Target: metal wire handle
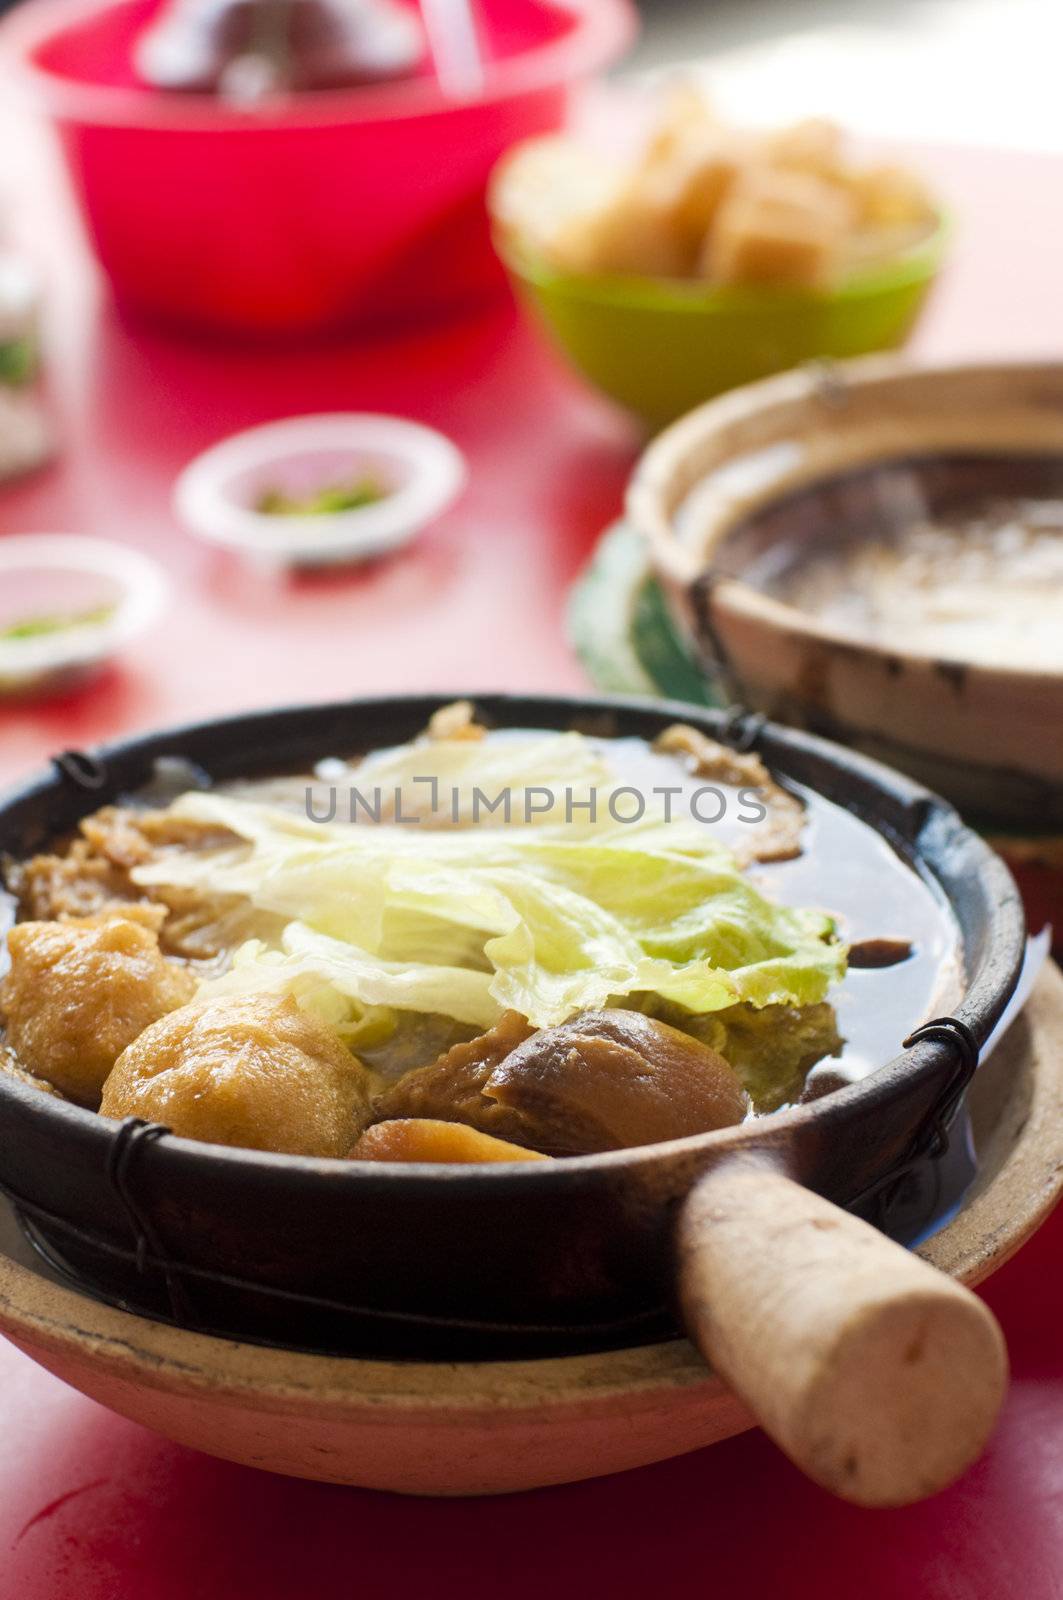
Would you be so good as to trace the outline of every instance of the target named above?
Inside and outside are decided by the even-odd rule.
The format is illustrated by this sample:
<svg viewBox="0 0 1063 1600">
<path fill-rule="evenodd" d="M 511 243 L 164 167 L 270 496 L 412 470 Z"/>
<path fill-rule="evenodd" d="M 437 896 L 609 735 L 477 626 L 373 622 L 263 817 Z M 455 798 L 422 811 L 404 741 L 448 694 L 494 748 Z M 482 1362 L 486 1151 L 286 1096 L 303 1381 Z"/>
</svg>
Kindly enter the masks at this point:
<svg viewBox="0 0 1063 1600">
<path fill-rule="evenodd" d="M 139 1203 L 132 1180 L 137 1160 L 145 1148 L 170 1132 L 166 1127 L 134 1116 L 122 1120 L 108 1156 L 107 1177 L 127 1215 L 135 1241 L 135 1263 L 138 1274 L 143 1277 L 150 1262 L 162 1271 L 174 1320 L 183 1323 L 192 1321 L 191 1307 L 177 1267 L 164 1251 L 152 1215 Z"/>
<path fill-rule="evenodd" d="M 923 1162 L 940 1160 L 949 1150 L 951 1123 L 978 1066 L 980 1050 L 972 1031 L 961 1019 L 949 1016 L 930 1020 L 918 1027 L 902 1041 L 902 1048 L 908 1049 L 928 1040 L 946 1043 L 952 1046 L 957 1056 L 957 1065 L 937 1100 L 905 1152 L 896 1163 L 849 1203 L 850 1208 L 858 1209 L 877 1200 L 880 1218 L 885 1221 L 898 1199 L 904 1182 Z"/>
<path fill-rule="evenodd" d="M 107 769 L 102 759 L 93 753 L 79 750 L 66 750 L 52 757 L 52 763 L 62 777 L 77 788 L 89 793 L 97 793 L 107 785 Z"/>
<path fill-rule="evenodd" d="M 754 750 L 769 719 L 762 713 L 752 711 L 740 704 L 734 704 L 726 708 L 724 713 L 725 721 L 721 732 L 722 740 L 738 753 L 748 753 Z"/>
</svg>

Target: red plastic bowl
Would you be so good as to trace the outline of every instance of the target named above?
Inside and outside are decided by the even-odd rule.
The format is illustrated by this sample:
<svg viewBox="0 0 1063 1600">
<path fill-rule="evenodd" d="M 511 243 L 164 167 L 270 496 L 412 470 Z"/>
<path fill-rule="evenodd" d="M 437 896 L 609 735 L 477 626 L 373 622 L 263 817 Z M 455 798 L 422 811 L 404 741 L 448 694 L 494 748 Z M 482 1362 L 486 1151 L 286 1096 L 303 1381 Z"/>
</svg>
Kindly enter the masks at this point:
<svg viewBox="0 0 1063 1600">
<path fill-rule="evenodd" d="M 446 100 L 431 70 L 397 84 L 307 93 L 242 111 L 201 95 L 156 92 L 136 80 L 130 46 L 159 0 L 27 0 L 0 25 L 0 48 L 6 63 L 55 125 L 98 257 L 121 301 L 171 320 L 246 332 L 297 330 L 448 306 L 482 294 L 498 273 L 488 238 L 482 192 L 491 166 L 509 144 L 563 124 L 570 90 L 619 55 L 635 33 L 631 0 L 474 0 L 485 57 L 484 91 L 471 101 Z"/>
</svg>

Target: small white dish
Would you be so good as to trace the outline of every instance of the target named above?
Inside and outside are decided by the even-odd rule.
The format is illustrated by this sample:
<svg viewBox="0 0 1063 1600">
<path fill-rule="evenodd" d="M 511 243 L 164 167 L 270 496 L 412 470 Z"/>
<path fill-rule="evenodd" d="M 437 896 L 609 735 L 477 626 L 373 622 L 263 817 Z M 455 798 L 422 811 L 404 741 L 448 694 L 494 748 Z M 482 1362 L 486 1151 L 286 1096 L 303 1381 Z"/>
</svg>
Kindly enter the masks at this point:
<svg viewBox="0 0 1063 1600">
<path fill-rule="evenodd" d="M 292 418 L 230 436 L 198 457 L 180 474 L 174 489 L 174 512 L 191 533 L 215 545 L 289 565 L 330 565 L 367 559 L 404 545 L 453 503 L 467 480 L 465 457 L 450 440 L 435 430 L 402 418 L 366 413 L 336 413 Z M 332 512 L 279 513 L 259 509 L 262 499 L 273 492 L 298 499 L 363 479 L 368 479 L 382 488 L 383 498 L 355 508 Z"/>
<path fill-rule="evenodd" d="M 133 638 L 148 629 L 161 612 L 168 589 L 167 579 L 154 561 L 129 548 L 98 539 L 73 535 L 38 534 L 0 537 L 0 695 L 36 693 L 59 687 L 99 667 Z"/>
</svg>

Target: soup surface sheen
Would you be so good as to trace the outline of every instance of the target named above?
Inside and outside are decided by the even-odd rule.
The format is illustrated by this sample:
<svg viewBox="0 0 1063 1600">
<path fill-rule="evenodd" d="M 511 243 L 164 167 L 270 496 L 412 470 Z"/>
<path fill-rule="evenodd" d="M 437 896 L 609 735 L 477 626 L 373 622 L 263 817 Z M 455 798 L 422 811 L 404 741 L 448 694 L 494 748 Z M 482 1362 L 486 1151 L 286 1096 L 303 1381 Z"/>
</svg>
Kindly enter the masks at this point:
<svg viewBox="0 0 1063 1600">
<path fill-rule="evenodd" d="M 829 626 L 885 644 L 902 642 L 907 649 L 933 656 L 978 660 L 995 665 L 1063 670 L 1063 501 L 1007 500 L 989 504 L 981 515 L 926 518 L 913 521 L 891 540 L 873 540 L 820 556 L 794 569 L 782 586 L 783 597 Z"/>
</svg>

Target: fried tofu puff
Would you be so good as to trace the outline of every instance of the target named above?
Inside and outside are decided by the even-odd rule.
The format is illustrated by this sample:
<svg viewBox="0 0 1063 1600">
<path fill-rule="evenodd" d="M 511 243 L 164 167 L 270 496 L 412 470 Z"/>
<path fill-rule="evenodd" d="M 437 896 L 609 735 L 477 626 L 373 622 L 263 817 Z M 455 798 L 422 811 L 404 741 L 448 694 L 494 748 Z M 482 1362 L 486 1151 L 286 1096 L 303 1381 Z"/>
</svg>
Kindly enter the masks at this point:
<svg viewBox="0 0 1063 1600">
<path fill-rule="evenodd" d="M 78 1103 L 96 1107 L 103 1084 L 121 1053 L 149 1026 L 191 999 L 196 981 L 186 969 L 167 961 L 160 951 L 157 931 L 134 918 L 115 914 L 60 922 L 26 922 L 15 925 L 6 938 L 12 966 L 0 986 L 0 1016 L 5 1022 L 7 1043 L 20 1065 Z"/>
<path fill-rule="evenodd" d="M 125 1049 L 103 1087 L 101 1113 L 118 1119 L 132 1114 L 159 1123 L 187 1138 L 252 1149 L 322 1157 L 346 1156 L 369 1118 L 370 1074 L 323 1022 L 299 1008 L 291 997 L 255 994 L 236 997 L 229 995 L 188 1005 L 156 1022 Z"/>
<path fill-rule="evenodd" d="M 39 1091 L 54 1098 L 61 1099 L 65 1098 L 55 1086 L 43 1079 L 27 1071 L 19 1065 L 13 1053 L 5 1047 L 0 1047 L 0 1072 L 8 1078 Z"/>
</svg>

